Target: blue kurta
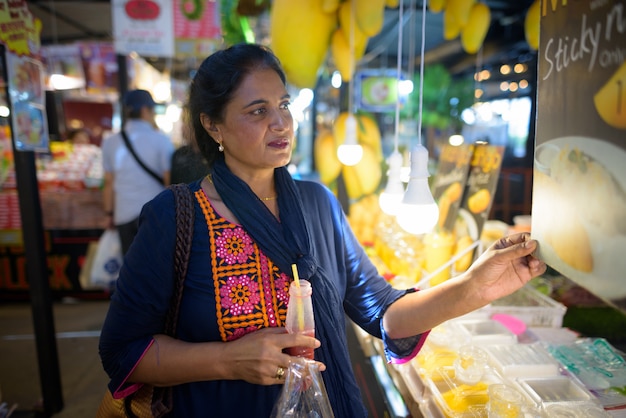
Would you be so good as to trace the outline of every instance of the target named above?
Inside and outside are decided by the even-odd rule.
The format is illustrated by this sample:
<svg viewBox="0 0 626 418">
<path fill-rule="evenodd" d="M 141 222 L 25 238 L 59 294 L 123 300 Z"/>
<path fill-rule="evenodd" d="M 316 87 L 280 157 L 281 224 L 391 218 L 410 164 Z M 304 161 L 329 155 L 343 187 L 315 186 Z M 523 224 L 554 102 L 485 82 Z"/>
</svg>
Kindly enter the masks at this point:
<svg viewBox="0 0 626 418">
<path fill-rule="evenodd" d="M 223 219 L 210 206 L 197 181 L 189 186 L 196 195 L 194 235 L 177 330 L 177 338 L 190 342 L 228 341 L 267 326 L 284 326 L 289 278 L 268 260 L 242 228 Z M 164 320 L 173 290 L 173 258 L 175 238 L 175 213 L 173 192 L 167 190 L 145 205 L 141 214 L 139 231 L 125 259 L 102 331 L 100 349 L 104 369 L 111 378 L 109 389 L 119 397 L 137 389 L 136 385 L 129 385 L 125 381 L 152 342 L 152 335 L 162 333 Z M 340 205 L 328 188 L 314 182 L 297 181 L 310 234 L 314 243 L 313 254 L 332 280 L 348 316 L 369 333 L 384 340 L 389 356 L 399 358 L 413 355 L 423 342 L 425 335 L 398 341 L 390 341 L 381 333 L 381 318 L 387 307 L 407 292 L 394 289 L 380 276 L 351 231 Z M 260 386 L 239 380 L 197 382 L 176 386 L 174 390 L 174 417 L 268 417 L 281 390 L 282 385 Z M 360 391 L 353 376 L 334 376 L 335 371 L 330 368 L 322 373 L 330 400 Z M 237 303 L 227 286 L 240 286 L 250 291 L 252 303 Z M 348 417 L 368 416 L 362 403 L 355 406 Z M 334 319 L 344 329 L 344 317 Z M 234 240 L 238 243 L 236 248 L 227 246 Z M 249 265 L 261 266 L 252 273 Z"/>
</svg>

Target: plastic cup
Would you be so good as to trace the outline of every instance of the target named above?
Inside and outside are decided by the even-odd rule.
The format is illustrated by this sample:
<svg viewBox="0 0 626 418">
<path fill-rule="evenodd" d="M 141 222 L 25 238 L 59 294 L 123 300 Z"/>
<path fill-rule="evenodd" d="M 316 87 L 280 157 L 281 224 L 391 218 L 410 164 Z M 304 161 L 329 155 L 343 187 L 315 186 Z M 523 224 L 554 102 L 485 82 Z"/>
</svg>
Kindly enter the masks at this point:
<svg viewBox="0 0 626 418">
<path fill-rule="evenodd" d="M 487 404 L 488 414 L 488 418 L 512 418 L 523 417 L 522 407 L 523 401 L 522 395 L 516 390 L 504 384 L 493 384 L 488 387 L 489 400 Z"/>
</svg>

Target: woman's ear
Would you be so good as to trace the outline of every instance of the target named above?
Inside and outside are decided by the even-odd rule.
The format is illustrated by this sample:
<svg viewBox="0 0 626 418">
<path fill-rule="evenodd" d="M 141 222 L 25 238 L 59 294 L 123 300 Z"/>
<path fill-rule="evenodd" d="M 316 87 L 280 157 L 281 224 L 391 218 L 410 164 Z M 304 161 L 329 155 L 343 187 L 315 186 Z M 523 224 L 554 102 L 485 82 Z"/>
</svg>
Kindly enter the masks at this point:
<svg viewBox="0 0 626 418">
<path fill-rule="evenodd" d="M 201 113 L 200 117 L 202 126 L 206 131 L 212 137 L 216 140 L 218 140 L 219 139 L 215 136 L 219 133 L 219 130 L 215 124 L 210 118 L 209 116 L 203 113 Z"/>
</svg>

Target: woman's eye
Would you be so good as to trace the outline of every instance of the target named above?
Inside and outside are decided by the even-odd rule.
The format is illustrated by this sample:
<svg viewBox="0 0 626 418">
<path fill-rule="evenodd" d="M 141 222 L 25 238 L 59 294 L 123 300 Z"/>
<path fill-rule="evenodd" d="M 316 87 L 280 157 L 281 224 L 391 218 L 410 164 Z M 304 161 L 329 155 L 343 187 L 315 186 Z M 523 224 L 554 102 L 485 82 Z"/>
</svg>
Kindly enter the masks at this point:
<svg viewBox="0 0 626 418">
<path fill-rule="evenodd" d="M 289 109 L 289 108 L 291 104 L 290 102 L 286 102 L 284 103 L 280 106 L 284 109 Z"/>
<path fill-rule="evenodd" d="M 254 115 L 260 115 L 264 113 L 265 113 L 265 109 L 263 108 L 258 108 L 260 109 L 256 109 L 251 112 Z"/>
</svg>

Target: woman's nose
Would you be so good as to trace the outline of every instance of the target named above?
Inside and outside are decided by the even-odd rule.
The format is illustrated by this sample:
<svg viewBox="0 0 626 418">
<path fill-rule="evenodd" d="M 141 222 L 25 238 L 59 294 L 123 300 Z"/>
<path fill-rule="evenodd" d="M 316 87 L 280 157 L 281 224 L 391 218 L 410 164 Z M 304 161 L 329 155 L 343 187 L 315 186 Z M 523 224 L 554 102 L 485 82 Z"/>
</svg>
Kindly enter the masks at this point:
<svg viewBox="0 0 626 418">
<path fill-rule="evenodd" d="M 279 109 L 273 112 L 271 127 L 277 130 L 284 130 L 289 129 L 293 122 L 292 116 L 290 112 Z"/>
</svg>

